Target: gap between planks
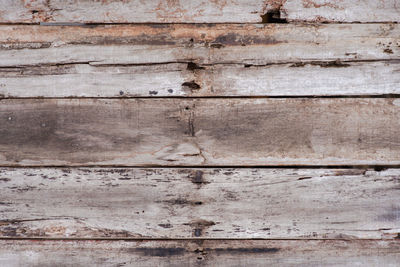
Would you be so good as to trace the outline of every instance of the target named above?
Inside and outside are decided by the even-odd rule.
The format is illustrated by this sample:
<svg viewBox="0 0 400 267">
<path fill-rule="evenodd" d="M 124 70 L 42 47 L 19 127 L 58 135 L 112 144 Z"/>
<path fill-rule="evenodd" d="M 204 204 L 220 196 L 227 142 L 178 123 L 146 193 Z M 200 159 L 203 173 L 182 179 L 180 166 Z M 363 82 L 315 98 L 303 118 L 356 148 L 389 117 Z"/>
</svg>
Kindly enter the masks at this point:
<svg viewBox="0 0 400 267">
<path fill-rule="evenodd" d="M 131 166 L 127 165 L 7 165 L 1 164 L 0 168 L 25 169 L 63 169 L 68 168 L 72 169 L 91 168 L 97 168 L 106 169 L 110 168 L 129 169 L 144 169 L 148 168 L 155 169 L 213 169 L 217 168 L 224 169 L 291 169 L 360 169 L 367 170 L 382 171 L 388 169 L 399 169 L 400 165 L 396 164 L 391 165 L 389 164 L 363 165 L 294 165 L 246 165 L 242 166 L 232 165 L 191 165 L 177 166 L 173 165 L 169 166 L 159 165 L 142 165 L 138 166 L 134 165 Z"/>
<path fill-rule="evenodd" d="M 374 98 L 400 98 L 400 94 L 381 94 L 379 95 L 310 95 L 282 96 L 278 95 L 264 96 L 167 96 L 133 96 L 111 97 L 89 97 L 79 96 L 57 97 L 0 97 L 0 101 L 9 99 L 14 100 L 19 100 L 17 99 L 26 100 L 30 100 L 45 99 L 54 100 L 77 99 L 108 99 L 112 100 L 121 99 L 264 99 L 270 99 L 268 98 L 277 99 L 293 99 L 310 98 L 314 99 L 319 98 L 340 99 L 347 98 L 367 99 Z"/>
<path fill-rule="evenodd" d="M 23 23 L 15 22 L 17 23 L 7 22 L 9 23 L 0 22 L 0 26 L 39 26 L 48 27 L 57 26 L 80 27 L 91 27 L 112 25 L 119 26 L 125 26 L 156 25 L 234 25 L 273 25 L 278 24 L 301 25 L 349 25 L 360 24 L 364 25 L 369 24 L 398 24 L 400 23 L 395 21 L 373 22 L 320 22 L 298 21 L 292 21 L 294 22 L 279 23 L 247 22 L 229 22 L 207 23 L 190 23 L 178 22 L 160 23 L 156 22 L 142 23 Z"/>
<path fill-rule="evenodd" d="M 352 241 L 356 242 L 358 241 L 362 242 L 375 241 L 379 241 L 400 242 L 400 233 L 399 236 L 392 239 L 376 238 L 249 238 L 247 237 L 243 238 L 237 237 L 233 238 L 203 237 L 194 238 L 190 237 L 186 238 L 164 238 L 126 237 L 72 237 L 68 238 L 62 237 L 3 237 L 5 236 L 0 237 L 0 240 L 5 240 L 22 241 L 26 240 L 39 241 L 128 241 L 148 242 L 157 241 L 165 242 L 172 241 L 194 241 L 192 242 L 201 241 L 265 241 L 298 241 L 302 242 L 313 241 Z"/>
</svg>

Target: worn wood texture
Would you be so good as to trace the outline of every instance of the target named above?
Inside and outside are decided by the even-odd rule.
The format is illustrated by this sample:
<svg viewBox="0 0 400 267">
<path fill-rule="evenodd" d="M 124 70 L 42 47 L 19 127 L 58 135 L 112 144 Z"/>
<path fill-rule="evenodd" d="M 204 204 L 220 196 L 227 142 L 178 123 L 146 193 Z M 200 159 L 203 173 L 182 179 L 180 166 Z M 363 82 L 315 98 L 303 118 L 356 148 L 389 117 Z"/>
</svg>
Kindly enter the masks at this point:
<svg viewBox="0 0 400 267">
<path fill-rule="evenodd" d="M 0 171 L 0 237 L 27 238 L 37 237 L 46 238 L 185 238 L 193 237 L 214 238 L 385 238 L 389 239 L 396 238 L 400 232 L 400 169 L 377 171 L 362 169 L 188 169 L 88 168 L 81 169 L 69 168 L 8 169 L 3 167 Z"/>
<path fill-rule="evenodd" d="M 215 1 L 202 0 L 198 1 L 187 0 L 171 1 L 158 0 L 154 1 L 129 0 L 117 1 L 58 0 L 44 1 L 27 0 L 23 1 L 6 0 L 2 0 L 0 6 L 0 22 L 7 22 L 11 23 L 20 22 L 28 23 L 47 22 L 73 22 L 96 23 L 195 23 L 248 22 L 261 22 L 262 20 L 260 16 L 264 14 L 263 11 L 267 8 L 263 1 L 257 0 L 243 0 L 237 1 L 233 0 Z"/>
<path fill-rule="evenodd" d="M 7 240 L 0 240 L 0 265 L 13 267 L 28 266 L 162 266 L 296 266 L 397 266 L 400 259 L 400 242 L 396 241 L 348 240 L 310 240 L 306 241 L 296 240 L 244 240 L 237 241 L 233 240 L 161 241 L 41 241 L 27 240 L 23 241 Z"/>
<path fill-rule="evenodd" d="M 53 66 L 34 66 L 7 68 L 0 68 L 0 96 L 9 98 L 30 97 L 167 97 L 245 96 L 308 96 L 369 95 L 400 94 L 400 78 L 398 74 L 400 67 L 400 61 L 389 61 L 387 62 L 323 62 L 276 64 L 264 66 L 252 66 L 235 64 L 231 65 L 223 65 L 201 66 L 185 63 L 176 63 L 139 66 L 99 66 L 87 64 L 76 64 Z"/>
<path fill-rule="evenodd" d="M 0 163 L 4 166 L 28 166 L 57 165 L 90 166 L 94 165 L 147 166 L 151 165 L 166 166 L 176 165 L 185 166 L 234 166 L 317 165 L 351 165 L 370 164 L 395 165 L 400 164 L 400 101 L 395 98 L 373 98 L 369 99 L 333 98 L 321 99 L 313 98 L 271 99 L 217 99 L 23 99 L 5 99 L 0 102 Z"/>
<path fill-rule="evenodd" d="M 0 5 L 0 22 L 5 23 L 71 22 L 90 23 L 202 23 L 219 23 L 223 22 L 246 23 L 257 23 L 262 22 L 267 23 L 276 22 L 270 18 L 284 18 L 288 21 L 337 22 L 400 22 L 400 8 L 398 0 L 369 0 L 365 1 L 339 0 L 239 0 L 209 1 L 205 0 L 195 1 L 190 0 L 168 1 L 159 0 L 155 1 L 128 0 L 120 1 L 54 0 L 49 1 L 39 0 L 25 0 L 21 1 L 9 0 L 1 0 Z M 271 14 L 266 16 L 267 12 Z"/>
<path fill-rule="evenodd" d="M 207 98 L 181 99 L 168 97 L 331 96 L 399 95 L 400 31 L 400 2 L 396 0 L 295 0 L 153 1 L 131 0 L 118 1 L 72 0 L 2 0 L 0 6 L 0 157 L 0 266 L 68 266 L 125 265 L 158 266 L 182 265 L 243 266 L 280 265 L 397 266 L 400 261 L 400 194 L 400 169 L 367 169 L 366 165 L 383 165 L 395 167 L 400 165 L 400 100 L 396 98 L 288 98 L 284 99 L 250 98 Z M 295 165 L 315 166 L 334 165 L 356 165 L 355 169 L 295 169 Z M 103 99 L 1 99 L 6 98 L 48 98 L 90 97 Z M 128 97 L 146 97 L 146 99 L 123 99 Z M 150 168 L 116 168 L 123 167 L 154 167 Z"/>
<path fill-rule="evenodd" d="M 7 97 L 116 97 L 139 96 L 265 96 L 318 95 L 375 95 L 399 93 L 398 65 L 400 46 L 400 31 L 398 25 L 371 24 L 367 25 L 344 25 L 145 25 L 84 27 L 0 26 L 0 96 Z"/>
<path fill-rule="evenodd" d="M 290 21 L 328 22 L 399 22 L 400 20 L 400 2 L 397 0 L 364 0 L 360 1 L 350 0 L 284 0 L 277 1 L 271 0 L 268 2 L 282 2 L 281 11 L 286 18 Z"/>
<path fill-rule="evenodd" d="M 319 25 L 238 25 L 225 24 L 209 25 L 171 24 L 173 25 L 112 25 L 89 27 L 75 27 L 22 25 L 0 26 L 0 67 L 8 67 L 84 63 L 92 65 L 123 64 L 150 64 L 173 63 L 218 64 L 264 65 L 274 63 L 291 63 L 321 61 L 370 61 L 400 59 L 400 24 L 351 24 Z"/>
</svg>

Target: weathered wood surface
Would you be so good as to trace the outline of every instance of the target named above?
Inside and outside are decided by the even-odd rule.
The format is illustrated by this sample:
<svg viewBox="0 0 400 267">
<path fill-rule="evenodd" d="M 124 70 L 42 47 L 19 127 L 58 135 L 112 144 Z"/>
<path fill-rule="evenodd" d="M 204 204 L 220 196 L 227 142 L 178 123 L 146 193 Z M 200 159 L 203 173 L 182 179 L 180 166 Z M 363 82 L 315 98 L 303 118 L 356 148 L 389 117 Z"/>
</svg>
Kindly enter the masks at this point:
<svg viewBox="0 0 400 267">
<path fill-rule="evenodd" d="M 282 2 L 281 13 L 290 21 L 328 22 L 399 22 L 400 20 L 400 2 L 397 0 L 364 0 L 360 1 L 350 0 L 284 0 L 277 1 L 271 0 L 268 2 Z"/>
<path fill-rule="evenodd" d="M 400 169 L 377 171 L 362 169 L 200 169 L 169 168 L 163 169 L 112 168 L 56 169 L 51 168 L 27 169 L 12 169 L 2 168 L 0 172 L 0 237 L 27 238 L 37 237 L 48 238 L 183 238 L 195 237 L 218 238 L 396 238 L 400 232 Z"/>
<path fill-rule="evenodd" d="M 7 240 L 0 240 L 0 265 L 13 267 L 26 266 L 158 266 L 263 266 L 373 266 L 397 266 L 400 259 L 400 241 L 346 240 L 311 240 L 307 241 L 295 240 L 244 240 L 237 241 L 233 240 L 173 241 L 48 241 L 39 241 L 27 240 L 23 241 Z"/>
<path fill-rule="evenodd" d="M 246 23 L 274 22 L 262 16 L 269 12 L 276 13 L 280 10 L 280 17 L 290 21 L 345 22 L 400 22 L 400 8 L 398 0 L 369 0 L 365 1 L 343 0 L 254 0 L 239 0 L 209 1 L 205 0 L 195 1 L 190 0 L 168 1 L 159 0 L 155 1 L 128 0 L 120 1 L 55 0 L 47 1 L 25 0 L 21 1 L 9 0 L 1 0 L 0 5 L 0 22 L 5 23 L 71 22 L 92 23 L 198 23 L 219 23 L 223 22 Z M 272 17 L 279 16 L 275 13 Z"/>
<path fill-rule="evenodd" d="M 383 165 L 400 164 L 400 101 L 395 98 L 352 98 L 232 99 L 219 99 L 5 99 L 0 102 L 0 163 L 4 166 L 65 166 L 69 165 L 78 166 L 108 165 L 119 166 L 177 166 L 210 166 L 341 165 L 379 164 Z"/>
<path fill-rule="evenodd" d="M 279 96 L 304 95 L 375 95 L 400 93 L 398 69 L 400 50 L 400 27 L 396 25 L 373 24 L 363 25 L 349 24 L 345 25 L 153 25 L 129 25 L 86 27 L 0 26 L 0 96 L 7 97 L 116 97 L 139 96 Z"/>
<path fill-rule="evenodd" d="M 187 0 L 171 1 L 158 0 L 154 1 L 129 0 L 119 1 L 56 0 L 46 1 L 24 1 L 2 0 L 0 7 L 0 22 L 8 22 L 12 23 L 21 22 L 27 23 L 38 22 L 72 22 L 95 23 L 178 23 L 210 23 L 233 22 L 262 22 L 261 16 L 266 8 L 265 1 L 255 0 L 243 0 L 237 1 L 233 0 L 215 1 L 202 0 L 198 1 Z"/>
<path fill-rule="evenodd" d="M 262 65 L 274 63 L 291 63 L 321 61 L 370 61 L 400 59 L 400 24 L 347 24 L 325 25 L 235 25 L 227 24 L 209 25 L 171 24 L 173 25 L 111 25 L 92 27 L 30 26 L 24 25 L 0 26 L 0 67 L 13 67 L 33 65 L 47 65 L 84 63 L 92 65 L 123 64 L 153 64 L 170 63 L 223 64 Z"/>
<path fill-rule="evenodd" d="M 387 62 L 349 62 L 345 63 L 331 62 L 293 63 L 262 66 L 230 65 L 197 66 L 185 63 L 176 63 L 139 66 L 95 66 L 88 64 L 77 64 L 54 66 L 34 66 L 10 68 L 0 68 L 0 96 L 13 98 L 26 97 L 164 97 L 174 96 L 185 97 L 224 96 L 306 96 L 369 95 L 400 94 L 400 77 L 399 73 L 400 61 L 389 61 Z"/>
<path fill-rule="evenodd" d="M 363 96 L 399 94 L 400 32 L 400 2 L 396 0 L 310 0 L 143 1 L 31 0 L 20 1 L 2 0 L 0 6 L 0 70 L 0 167 L 0 266 L 46 266 L 137 265 L 144 266 L 185 265 L 242 266 L 280 265 L 397 266 L 400 261 L 400 169 L 362 169 L 364 165 L 383 165 L 395 167 L 400 165 L 400 100 L 396 98 L 298 98 L 276 99 L 256 98 L 180 99 L 167 97 L 292 96 Z M 356 169 L 298 169 L 260 168 L 260 166 L 291 166 L 296 165 L 314 166 L 333 165 L 357 165 Z M 1 99 L 6 98 L 58 98 L 85 97 L 118 98 L 151 96 L 167 98 L 160 99 Z M 359 22 L 363 24 L 318 24 L 321 22 Z M 85 23 L 123 23 L 119 25 L 82 25 Z M 19 25 L 22 23 L 56 24 L 60 26 Z M 96 239 L 130 239 L 130 241 L 92 241 Z M 118 168 L 156 166 L 161 168 Z M 75 168 L 71 166 L 93 166 L 89 168 Z"/>
</svg>

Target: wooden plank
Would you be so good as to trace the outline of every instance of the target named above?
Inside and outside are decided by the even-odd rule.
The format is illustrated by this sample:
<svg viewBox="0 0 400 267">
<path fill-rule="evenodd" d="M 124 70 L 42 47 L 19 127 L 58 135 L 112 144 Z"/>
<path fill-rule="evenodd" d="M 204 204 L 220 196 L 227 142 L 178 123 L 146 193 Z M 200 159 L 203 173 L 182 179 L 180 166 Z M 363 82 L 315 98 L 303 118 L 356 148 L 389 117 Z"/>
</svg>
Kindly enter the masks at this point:
<svg viewBox="0 0 400 267">
<path fill-rule="evenodd" d="M 276 64 L 264 66 L 230 65 L 195 66 L 189 63 L 177 63 L 135 66 L 95 66 L 88 64 L 77 64 L 54 66 L 33 66 L 9 68 L 0 68 L 0 96 L 9 98 L 32 97 L 149 97 L 168 97 L 172 96 L 187 97 L 226 96 L 319 96 L 400 94 L 400 77 L 398 73 L 400 65 L 396 60 L 386 62 L 323 62 Z"/>
<path fill-rule="evenodd" d="M 400 59 L 400 24 L 365 24 L 309 25 L 260 25 L 205 24 L 199 25 L 183 24 L 173 25 L 110 25 L 93 27 L 35 26 L 20 25 L 8 26 L 0 26 L 0 67 L 6 67 L 54 65 L 84 63 L 92 65 L 184 63 L 192 62 L 199 65 L 206 64 L 245 64 L 262 65 L 276 63 L 291 63 L 321 61 L 368 61 Z"/>
<path fill-rule="evenodd" d="M 189 0 L 171 1 L 142 1 L 138 0 L 108 1 L 66 0 L 36 1 L 28 0 L 22 1 L 2 0 L 0 4 L 0 22 L 5 23 L 69 22 L 92 23 L 221 23 L 225 22 L 236 23 L 270 23 L 275 21 L 267 18 L 283 17 L 290 21 L 347 22 L 399 22 L 400 14 L 398 0 L 370 0 L 365 1 L 339 0 L 242 0 L 208 1 L 204 0 L 194 1 Z"/>
<path fill-rule="evenodd" d="M 237 1 L 233 0 L 215 1 L 202 0 L 196 1 L 189 0 L 169 1 L 158 0 L 154 1 L 127 0 L 121 1 L 102 1 L 62 0 L 42 1 L 24 1 L 2 0 L 0 7 L 0 21 L 3 22 L 15 23 L 20 22 L 26 23 L 49 22 L 72 22 L 95 23 L 194 23 L 248 22 L 261 22 L 261 18 L 262 12 L 265 7 L 264 1 L 244 0 Z"/>
<path fill-rule="evenodd" d="M 399 22 L 400 18 L 400 2 L 397 0 L 365 0 L 361 1 L 347 0 L 289 0 L 277 1 L 282 2 L 281 11 L 286 18 L 290 21 L 326 22 Z"/>
<path fill-rule="evenodd" d="M 187 238 L 195 237 L 210 238 L 345 238 L 392 239 L 400 234 L 400 219 L 399 168 L 380 171 L 361 169 L 218 169 L 155 168 L 151 169 L 125 168 L 121 169 L 109 168 L 60 169 L 48 168 L 12 169 L 2 168 L 0 172 L 0 237 L 25 238 Z"/>
<path fill-rule="evenodd" d="M 30 241 L 0 240 L 0 265 L 5 266 L 93 266 L 192 266 L 200 265 L 213 266 L 318 266 L 397 266 L 400 259 L 400 242 L 396 241 L 348 240 L 310 240 L 306 241 L 294 240 L 267 241 L 263 240 L 222 240 L 186 241 L 57 241 Z"/>
<path fill-rule="evenodd" d="M 4 166 L 90 166 L 94 165 L 133 166 L 206 166 L 220 166 L 333 165 L 351 165 L 370 164 L 395 165 L 400 164 L 400 104 L 397 98 L 343 98 L 316 99 L 312 98 L 264 99 L 48 99 L 5 99 L 0 102 L 0 164 Z"/>
</svg>

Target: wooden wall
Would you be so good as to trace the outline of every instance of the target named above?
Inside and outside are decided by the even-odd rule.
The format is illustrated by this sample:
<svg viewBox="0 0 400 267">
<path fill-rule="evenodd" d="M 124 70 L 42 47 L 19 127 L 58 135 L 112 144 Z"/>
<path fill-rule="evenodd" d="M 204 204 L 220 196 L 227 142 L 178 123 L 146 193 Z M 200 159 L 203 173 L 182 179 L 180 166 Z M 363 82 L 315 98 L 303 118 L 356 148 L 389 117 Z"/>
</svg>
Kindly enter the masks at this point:
<svg viewBox="0 0 400 267">
<path fill-rule="evenodd" d="M 357 266 L 398 266 L 400 259 L 400 20 L 400 0 L 262 0 L 170 0 L 166 1 L 114 0 L 1 0 L 0 6 L 0 266 Z"/>
</svg>

